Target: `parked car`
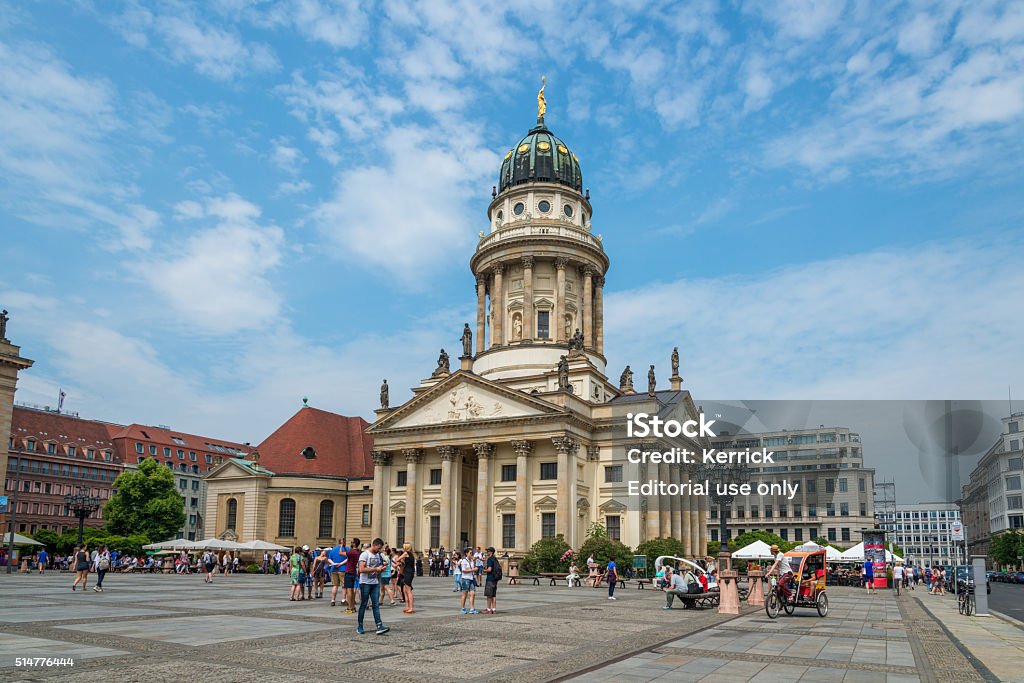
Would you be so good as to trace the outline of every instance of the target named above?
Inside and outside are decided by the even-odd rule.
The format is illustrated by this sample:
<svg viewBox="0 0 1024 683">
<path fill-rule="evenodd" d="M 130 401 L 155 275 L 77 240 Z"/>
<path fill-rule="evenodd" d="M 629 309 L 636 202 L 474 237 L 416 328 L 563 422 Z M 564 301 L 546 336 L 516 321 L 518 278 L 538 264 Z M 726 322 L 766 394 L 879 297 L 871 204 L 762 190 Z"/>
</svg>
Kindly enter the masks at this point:
<svg viewBox="0 0 1024 683">
<path fill-rule="evenodd" d="M 969 590 L 973 590 L 975 586 L 975 582 L 974 569 L 973 565 L 958 565 L 956 568 L 956 580 L 961 587 L 966 585 Z M 986 575 L 986 593 L 991 594 L 991 585 Z"/>
</svg>

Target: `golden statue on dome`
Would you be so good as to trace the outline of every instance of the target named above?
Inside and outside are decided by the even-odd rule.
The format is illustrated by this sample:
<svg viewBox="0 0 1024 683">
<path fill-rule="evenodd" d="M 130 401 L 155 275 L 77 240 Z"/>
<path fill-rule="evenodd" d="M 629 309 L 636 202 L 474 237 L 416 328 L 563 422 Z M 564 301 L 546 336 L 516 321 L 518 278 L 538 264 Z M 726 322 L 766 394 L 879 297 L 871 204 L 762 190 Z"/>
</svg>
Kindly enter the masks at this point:
<svg viewBox="0 0 1024 683">
<path fill-rule="evenodd" d="M 544 91 L 546 86 L 546 77 L 542 75 L 542 86 L 537 95 L 538 117 L 538 121 L 542 121 L 546 112 L 546 100 Z"/>
</svg>

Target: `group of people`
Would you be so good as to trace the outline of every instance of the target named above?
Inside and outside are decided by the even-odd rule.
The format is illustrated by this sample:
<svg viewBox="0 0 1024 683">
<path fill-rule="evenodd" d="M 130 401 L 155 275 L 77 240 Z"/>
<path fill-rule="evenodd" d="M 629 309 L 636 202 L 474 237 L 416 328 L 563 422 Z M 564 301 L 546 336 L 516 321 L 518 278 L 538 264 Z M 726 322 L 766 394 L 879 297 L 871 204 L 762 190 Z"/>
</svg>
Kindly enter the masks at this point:
<svg viewBox="0 0 1024 683">
<path fill-rule="evenodd" d="M 495 556 L 495 548 L 489 546 L 483 554 L 479 549 L 468 548 L 462 553 L 455 552 L 450 560 L 450 566 L 454 574 L 455 585 L 453 592 L 460 592 L 460 609 L 462 614 L 480 614 L 475 605 L 476 590 L 483 584 L 486 603 L 484 613 L 497 614 L 496 599 L 498 583 L 503 577 L 502 567 Z"/>
<path fill-rule="evenodd" d="M 71 590 L 75 592 L 80 585 L 84 592 L 88 587 L 88 578 L 90 573 L 96 573 L 97 581 L 93 588 L 94 592 L 103 592 L 103 584 L 106 574 L 110 571 L 117 559 L 115 550 L 112 554 L 105 545 L 101 545 L 90 552 L 86 544 L 76 546 L 70 557 L 75 575 Z"/>
</svg>

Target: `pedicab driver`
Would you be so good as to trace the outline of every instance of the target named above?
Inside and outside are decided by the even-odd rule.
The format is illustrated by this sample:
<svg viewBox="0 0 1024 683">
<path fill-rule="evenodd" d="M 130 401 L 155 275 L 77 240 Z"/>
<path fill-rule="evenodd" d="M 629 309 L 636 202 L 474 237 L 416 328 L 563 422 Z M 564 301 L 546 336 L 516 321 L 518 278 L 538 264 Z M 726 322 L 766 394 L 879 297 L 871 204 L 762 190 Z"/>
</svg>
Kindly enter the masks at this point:
<svg viewBox="0 0 1024 683">
<path fill-rule="evenodd" d="M 771 547 L 771 551 L 775 558 L 774 563 L 767 573 L 769 576 L 777 572 L 780 578 L 779 583 L 782 589 L 783 595 L 787 601 L 790 597 L 790 589 L 793 576 L 793 571 L 789 559 L 780 549 L 778 545 L 774 544 Z"/>
</svg>

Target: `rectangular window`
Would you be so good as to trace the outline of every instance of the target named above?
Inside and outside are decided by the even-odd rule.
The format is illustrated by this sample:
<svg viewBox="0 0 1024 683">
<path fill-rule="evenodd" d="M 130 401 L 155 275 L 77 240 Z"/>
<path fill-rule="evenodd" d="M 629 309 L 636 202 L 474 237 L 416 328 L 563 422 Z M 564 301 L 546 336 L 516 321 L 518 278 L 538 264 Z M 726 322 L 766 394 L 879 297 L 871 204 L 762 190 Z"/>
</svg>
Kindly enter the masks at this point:
<svg viewBox="0 0 1024 683">
<path fill-rule="evenodd" d="M 396 516 L 396 546 L 401 547 L 405 542 L 405 516 Z"/>
<path fill-rule="evenodd" d="M 552 538 L 556 535 L 555 528 L 555 520 L 556 516 L 555 513 L 542 513 L 541 518 L 541 538 Z"/>
<path fill-rule="evenodd" d="M 752 519 L 756 519 L 759 518 L 759 506 L 755 505 L 751 505 L 751 513 L 750 515 Z"/>
<path fill-rule="evenodd" d="M 719 516 L 719 511 L 717 507 L 712 507 L 711 510 L 710 514 L 710 518 L 713 519 L 717 520 Z"/>
<path fill-rule="evenodd" d="M 189 459 L 192 463 L 197 461 L 197 454 L 194 452 L 189 452 Z"/>
<path fill-rule="evenodd" d="M 155 445 L 150 444 L 148 449 L 150 455 L 157 455 L 158 450 L 156 445 Z"/>
<path fill-rule="evenodd" d="M 198 498 L 194 497 L 190 497 L 190 507 L 194 508 L 198 507 Z"/>
<path fill-rule="evenodd" d="M 828 541 L 833 542 L 837 540 L 836 532 L 836 528 L 827 528 L 827 535 Z"/>
<path fill-rule="evenodd" d="M 859 513 L 861 517 L 866 516 L 866 503 L 862 502 L 859 505 Z"/>
<path fill-rule="evenodd" d="M 557 466 L 557 462 L 540 463 L 540 480 L 557 480 L 558 476 Z"/>
<path fill-rule="evenodd" d="M 164 447 L 163 449 L 163 453 L 164 457 L 171 457 L 172 455 L 172 449 L 169 447 Z"/>
<path fill-rule="evenodd" d="M 850 529 L 848 528 L 841 528 L 841 540 L 845 542 L 849 542 L 851 540 Z"/>
<path fill-rule="evenodd" d="M 830 517 L 835 515 L 835 510 L 834 503 L 828 502 L 826 505 L 826 515 Z"/>
<path fill-rule="evenodd" d="M 1007 477 L 1005 481 L 1006 483 L 1006 490 L 1021 490 L 1021 475 L 1016 475 Z"/>
<path fill-rule="evenodd" d="M 363 504 L 361 512 L 361 526 L 366 527 L 371 526 L 371 504 Z"/>
<path fill-rule="evenodd" d="M 407 470 L 397 470 L 396 485 L 398 487 L 403 487 L 407 486 Z"/>
<path fill-rule="evenodd" d="M 607 466 L 604 468 L 605 478 L 605 483 L 619 483 L 623 481 L 623 465 L 615 465 L 613 466 Z"/>
<path fill-rule="evenodd" d="M 517 465 L 513 464 L 506 464 L 501 466 L 501 482 L 508 482 L 515 481 L 517 477 Z M 503 546 L 506 547 L 515 547 L 513 546 Z"/>
<path fill-rule="evenodd" d="M 429 530 L 430 548 L 438 548 L 440 545 L 440 515 L 431 515 L 429 523 Z"/>
<path fill-rule="evenodd" d="M 502 544 L 503 548 L 515 548 L 515 514 L 502 514 Z"/>
<path fill-rule="evenodd" d="M 200 482 L 197 480 L 193 480 L 191 483 L 191 489 L 194 491 L 198 491 Z"/>
<path fill-rule="evenodd" d="M 68 453 L 69 457 L 75 457 L 76 453 L 76 450 L 75 446 L 68 446 Z"/>
<path fill-rule="evenodd" d="M 1014 458 L 1008 458 L 1008 470 L 1014 471 L 1024 469 L 1024 459 L 1018 457 Z"/>
<path fill-rule="evenodd" d="M 183 490 L 187 488 L 187 483 L 185 479 L 179 479 L 179 488 Z"/>
<path fill-rule="evenodd" d="M 205 460 L 207 464 L 212 464 L 212 455 L 210 454 L 206 454 L 205 456 Z"/>
<path fill-rule="evenodd" d="M 546 339 L 550 338 L 549 328 L 550 322 L 549 323 L 550 315 L 549 311 L 538 311 L 537 316 L 537 338 Z"/>
<path fill-rule="evenodd" d="M 835 490 L 835 480 L 830 478 L 825 480 L 826 488 L 826 493 L 833 493 Z"/>
<path fill-rule="evenodd" d="M 746 513 L 745 508 L 741 507 L 736 508 L 736 513 L 735 515 L 737 519 L 744 519 L 746 515 Z"/>
<path fill-rule="evenodd" d="M 847 478 L 841 478 L 837 481 L 839 481 L 839 492 L 848 492 L 848 482 Z"/>
<path fill-rule="evenodd" d="M 840 505 L 840 516 L 849 516 L 849 504 L 843 501 Z"/>
<path fill-rule="evenodd" d="M 185 458 L 185 454 L 184 450 L 178 449 L 177 452 L 177 456 L 179 460 L 184 460 Z"/>
<path fill-rule="evenodd" d="M 1016 433 L 1020 431 L 1019 426 L 1019 422 L 1013 421 L 1008 423 L 1008 433 Z"/>
<path fill-rule="evenodd" d="M 764 513 L 765 519 L 769 519 L 773 518 L 774 514 L 773 507 L 772 505 L 765 505 Z"/>
<path fill-rule="evenodd" d="M 816 480 L 812 479 L 808 479 L 806 482 L 806 491 L 812 493 L 816 492 Z"/>
<path fill-rule="evenodd" d="M 716 542 L 720 541 L 719 540 L 718 530 L 717 528 L 713 528 L 710 533 L 711 535 L 711 541 Z"/>
<path fill-rule="evenodd" d="M 140 454 L 144 453 L 144 447 L 142 443 L 136 442 L 135 446 L 136 452 Z"/>
<path fill-rule="evenodd" d="M 795 541 L 801 542 L 804 540 L 803 535 L 803 528 L 796 528 L 794 531 L 794 537 Z"/>
<path fill-rule="evenodd" d="M 794 507 L 793 512 L 794 517 L 798 518 L 802 517 L 802 503 L 794 503 Z"/>
<path fill-rule="evenodd" d="M 606 527 L 610 540 L 621 541 L 621 517 L 617 515 L 610 515 L 606 517 Z"/>
<path fill-rule="evenodd" d="M 1007 508 L 1012 509 L 1017 509 L 1022 507 L 1022 497 L 1023 496 L 1019 495 L 1006 496 Z"/>
<path fill-rule="evenodd" d="M 787 541 L 788 541 L 788 530 L 787 528 L 783 528 L 779 530 L 779 535 L 782 540 Z"/>
</svg>

